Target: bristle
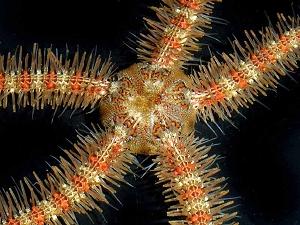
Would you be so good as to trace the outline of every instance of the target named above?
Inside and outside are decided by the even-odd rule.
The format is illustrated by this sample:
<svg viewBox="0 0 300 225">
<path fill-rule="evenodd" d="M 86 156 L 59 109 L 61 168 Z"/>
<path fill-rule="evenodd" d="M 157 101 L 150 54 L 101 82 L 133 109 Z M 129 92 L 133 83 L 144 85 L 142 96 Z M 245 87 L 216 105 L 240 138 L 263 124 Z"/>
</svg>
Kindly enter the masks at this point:
<svg viewBox="0 0 300 225">
<path fill-rule="evenodd" d="M 140 45 L 137 49 L 139 54 L 139 58 L 145 62 L 149 63 L 151 68 L 157 69 L 166 68 L 170 69 L 174 67 L 182 66 L 184 62 L 192 59 L 192 54 L 199 49 L 199 43 L 197 43 L 197 39 L 202 38 L 205 34 L 203 30 L 205 28 L 210 28 L 210 24 L 211 22 L 209 16 L 211 14 L 214 2 L 219 2 L 222 0 L 163 0 L 163 4 L 160 8 L 152 7 L 152 8 L 156 13 L 159 21 L 154 21 L 150 19 L 145 19 L 149 26 L 149 33 L 146 35 L 142 34 L 138 43 Z"/>
<path fill-rule="evenodd" d="M 269 88 L 276 89 L 279 77 L 295 69 L 300 56 L 300 18 L 285 17 L 279 13 L 279 21 L 277 25 L 278 32 L 271 27 L 267 27 L 264 31 L 259 33 L 263 36 L 259 41 L 256 35 L 253 31 L 245 32 L 248 40 L 245 44 L 245 49 L 236 39 L 234 42 L 234 54 L 223 54 L 223 60 L 221 63 L 217 58 L 213 57 L 210 63 L 206 66 L 201 66 L 201 71 L 194 78 L 195 83 L 193 91 L 190 96 L 191 103 L 198 111 L 201 118 L 205 121 L 209 120 L 214 121 L 215 115 L 224 120 L 231 117 L 232 111 L 239 112 L 239 106 L 247 107 L 255 101 L 258 94 L 266 95 Z"/>
<path fill-rule="evenodd" d="M 185 137 L 181 137 L 177 134 L 173 133 L 165 133 L 160 148 L 160 154 L 155 161 L 157 163 L 156 174 L 166 189 L 164 193 L 166 197 L 166 202 L 171 202 L 174 204 L 169 208 L 168 215 L 170 218 L 170 224 L 189 224 L 198 225 L 221 224 L 228 222 L 235 218 L 236 213 L 227 212 L 228 206 L 234 203 L 223 198 L 228 192 L 223 190 L 219 183 L 224 182 L 224 178 L 213 178 L 214 174 L 218 172 L 219 168 L 213 168 L 211 164 L 216 160 L 215 156 L 208 157 L 207 153 L 209 148 L 201 144 L 201 141 L 196 140 L 191 136 Z"/>
<path fill-rule="evenodd" d="M 115 192 L 114 187 L 118 182 L 123 181 L 123 174 L 129 170 L 128 164 L 132 162 L 133 156 L 129 153 L 125 144 L 125 139 L 124 132 L 120 132 L 117 128 L 115 131 L 108 131 L 104 133 L 96 131 L 90 136 L 82 138 L 80 142 L 76 144 L 76 151 L 68 152 L 69 159 L 60 158 L 60 166 L 52 166 L 52 172 L 47 175 L 47 179 L 43 181 L 39 178 L 37 174 L 33 173 L 38 186 L 34 185 L 28 178 L 24 178 L 25 187 L 21 181 L 19 186 L 15 190 L 11 189 L 1 192 L 0 205 L 1 224 L 19 225 L 24 224 L 32 225 L 36 224 L 40 225 L 49 224 L 61 224 L 59 217 L 67 224 L 74 224 L 76 220 L 73 214 L 75 212 L 86 214 L 88 210 L 96 209 L 101 210 L 95 201 L 102 201 L 108 203 L 102 190 L 104 188 L 113 193 Z"/>
<path fill-rule="evenodd" d="M 35 44 L 30 58 L 28 53 L 24 57 L 22 53 L 22 48 L 13 55 L 8 53 L 7 57 L 0 56 L 0 106 L 5 108 L 9 105 L 10 97 L 13 111 L 17 111 L 17 107 L 25 107 L 29 105 L 35 109 L 43 109 L 45 105 L 51 105 L 53 109 L 61 106 L 75 109 L 80 108 L 85 108 L 89 106 L 94 107 L 99 100 L 109 92 L 110 84 L 108 78 L 112 72 L 111 62 L 109 60 L 104 62 L 98 56 L 94 63 L 91 63 L 92 53 L 86 61 L 86 52 L 80 57 L 79 52 L 75 53 L 72 64 L 70 66 L 70 59 L 66 58 L 64 64 L 62 61 L 63 56 L 53 52 L 52 49 L 45 50 L 43 55 L 41 49 Z"/>
</svg>

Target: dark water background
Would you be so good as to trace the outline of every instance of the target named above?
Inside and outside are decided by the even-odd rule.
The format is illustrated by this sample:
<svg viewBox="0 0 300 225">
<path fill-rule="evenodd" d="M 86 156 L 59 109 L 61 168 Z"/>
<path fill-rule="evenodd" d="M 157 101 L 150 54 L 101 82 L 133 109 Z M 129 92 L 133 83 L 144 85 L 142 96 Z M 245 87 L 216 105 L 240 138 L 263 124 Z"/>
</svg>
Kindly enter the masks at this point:
<svg viewBox="0 0 300 225">
<path fill-rule="evenodd" d="M 218 122 L 225 135 L 216 129 L 218 136 L 213 142 L 220 144 L 212 150 L 224 157 L 218 163 L 224 176 L 229 177 L 227 186 L 231 191 L 230 197 L 238 197 L 236 210 L 240 212 L 239 223 L 247 225 L 293 225 L 300 224 L 300 84 L 300 71 L 291 74 L 297 82 L 288 78 L 280 82 L 290 90 L 279 88 L 277 92 L 270 91 L 268 97 L 258 98 L 271 109 L 269 110 L 257 103 L 250 109 L 241 110 L 247 119 L 235 115 L 233 119 L 239 130 L 227 123 Z M 146 6 L 157 5 L 158 0 L 102 0 L 94 1 L 88 0 L 79 2 L 58 0 L 42 1 L 0 0 L 0 49 L 3 54 L 13 50 L 19 45 L 30 51 L 33 43 L 37 42 L 43 47 L 53 46 L 63 50 L 67 43 L 72 52 L 76 49 L 78 43 L 80 49 L 89 51 L 97 46 L 98 52 L 105 58 L 110 54 L 119 68 L 125 68 L 136 61 L 135 53 L 125 45 L 135 46 L 128 39 L 135 40 L 134 35 L 145 29 L 142 20 L 143 16 L 154 16 Z M 32 119 L 32 109 L 26 108 L 14 113 L 9 109 L 0 109 L 0 186 L 7 187 L 13 185 L 12 177 L 17 180 L 30 174 L 33 169 L 42 175 L 48 168 L 45 161 L 55 165 L 56 161 L 52 156 L 57 157 L 62 154 L 58 147 L 71 148 L 69 141 L 76 142 L 76 130 L 86 130 L 84 124 L 99 123 L 97 109 L 91 113 L 77 112 L 70 118 L 70 110 L 51 123 L 53 111 L 49 109 L 35 113 Z M 292 1 L 294 11 L 300 13 L 300 1 L 284 0 L 254 0 L 250 1 L 236 0 L 224 0 L 223 4 L 217 4 L 214 16 L 228 21 L 227 25 L 215 24 L 213 30 L 209 32 L 221 42 L 207 38 L 203 41 L 209 45 L 213 52 L 231 52 L 228 37 L 232 39 L 233 34 L 240 40 L 244 40 L 243 29 L 257 30 L 268 24 L 267 13 L 272 21 L 276 21 L 276 12 L 286 12 L 292 16 Z M 108 225 L 125 224 L 138 225 L 167 224 L 166 210 L 168 205 L 163 204 L 162 187 L 153 184 L 156 180 L 152 173 L 147 173 L 143 179 L 131 175 L 125 178 L 135 185 L 135 189 L 124 185 L 118 191 L 118 197 L 123 205 L 111 198 L 112 205 L 119 210 L 104 205 L 104 216 Z M 213 138 L 214 134 L 200 122 L 197 127 L 199 137 Z M 104 224 L 102 216 L 92 213 L 91 215 L 98 224 Z M 205 48 L 199 56 L 204 61 L 209 58 L 209 52 Z M 79 224 L 90 224 L 86 217 L 80 217 Z M 140 175 L 144 172 L 133 167 L 134 172 Z M 150 164 L 152 160 L 148 159 L 143 165 Z M 144 157 L 138 157 L 142 161 Z"/>
</svg>

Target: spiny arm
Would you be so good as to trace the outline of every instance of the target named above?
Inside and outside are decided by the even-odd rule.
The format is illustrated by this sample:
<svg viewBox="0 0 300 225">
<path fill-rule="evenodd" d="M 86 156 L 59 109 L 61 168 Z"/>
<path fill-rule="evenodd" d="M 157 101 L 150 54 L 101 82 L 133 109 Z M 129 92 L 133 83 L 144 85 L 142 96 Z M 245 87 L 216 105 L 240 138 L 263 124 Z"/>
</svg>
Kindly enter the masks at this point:
<svg viewBox="0 0 300 225">
<path fill-rule="evenodd" d="M 224 54 L 221 63 L 217 58 L 213 57 L 208 65 L 200 67 L 200 72 L 194 76 L 195 85 L 192 92 L 188 93 L 191 103 L 198 111 L 201 118 L 205 121 L 209 120 L 214 121 L 215 115 L 219 116 L 222 120 L 230 118 L 233 111 L 239 112 L 239 107 L 247 107 L 254 102 L 259 94 L 266 95 L 269 88 L 276 88 L 281 75 L 285 75 L 291 71 L 293 71 L 298 67 L 297 62 L 300 58 L 300 18 L 285 17 L 279 13 L 279 20 L 276 31 L 273 27 L 268 27 L 260 33 L 263 39 L 259 40 L 253 31 L 245 32 L 248 40 L 245 44 L 245 49 L 236 39 L 234 42 L 234 54 Z"/>
<path fill-rule="evenodd" d="M 203 37 L 205 34 L 203 29 L 210 28 L 211 21 L 209 16 L 212 12 L 214 2 L 219 2 L 222 0 L 163 0 L 163 4 L 160 8 L 153 7 L 153 9 L 156 13 L 159 21 L 154 21 L 149 19 L 145 19 L 149 26 L 149 34 L 146 35 L 142 34 L 142 38 L 139 42 L 140 45 L 137 49 L 139 58 L 150 64 L 151 69 L 160 69 L 165 68 L 170 69 L 179 68 L 184 62 L 192 59 L 193 53 L 199 49 L 198 39 Z"/>
<path fill-rule="evenodd" d="M 107 202 L 102 189 L 107 189 L 110 193 L 115 193 L 114 186 L 118 186 L 118 182 L 123 181 L 123 176 L 129 169 L 129 163 L 133 161 L 133 156 L 127 151 L 126 142 L 126 132 L 120 127 L 116 127 L 114 131 L 101 132 L 97 131 L 93 132 L 88 137 L 79 136 L 80 142 L 74 145 L 75 151 L 65 151 L 69 159 L 60 158 L 60 166 L 52 166 L 52 172 L 48 174 L 47 179 L 42 182 L 34 172 L 36 180 L 35 185 L 28 179 L 24 177 L 24 182 L 20 182 L 20 186 L 0 193 L 0 224 L 15 225 L 42 225 L 46 224 L 59 225 L 63 221 L 67 224 L 73 224 L 76 220 L 74 212 L 86 214 L 88 210 L 95 209 L 102 211 L 94 201 L 102 201 Z M 30 197 L 26 196 L 30 193 Z"/>
<path fill-rule="evenodd" d="M 45 105 L 50 105 L 55 110 L 58 106 L 69 107 L 76 109 L 79 108 L 94 107 L 97 102 L 104 96 L 108 94 L 112 84 L 108 79 L 112 72 L 112 68 L 110 60 L 102 62 L 99 56 L 97 57 L 91 54 L 87 57 L 85 52 L 80 58 L 78 51 L 71 62 L 66 54 L 64 62 L 62 55 L 54 54 L 51 49 L 45 49 L 44 52 L 34 44 L 32 55 L 26 54 L 24 58 L 22 54 L 22 48 L 14 55 L 8 54 L 8 57 L 0 56 L 0 106 L 6 108 L 10 103 L 9 98 L 12 98 L 11 103 L 14 111 L 16 111 L 16 107 L 25 107 L 29 105 L 36 109 L 43 109 Z"/>
<path fill-rule="evenodd" d="M 155 160 L 157 164 L 156 174 L 166 189 L 164 193 L 166 197 L 166 202 L 172 202 L 173 204 L 168 211 L 168 215 L 171 219 L 169 224 L 178 225 L 188 224 L 192 225 L 227 224 L 235 218 L 236 214 L 228 212 L 228 206 L 232 205 L 234 201 L 228 201 L 223 198 L 229 192 L 220 185 L 226 178 L 216 178 L 212 177 L 220 170 L 212 166 L 216 160 L 216 156 L 208 156 L 209 148 L 200 143 L 202 142 L 195 139 L 193 136 L 181 137 L 173 133 L 165 133 L 161 140 L 160 153 Z M 237 224 L 233 222 L 229 224 Z"/>
</svg>

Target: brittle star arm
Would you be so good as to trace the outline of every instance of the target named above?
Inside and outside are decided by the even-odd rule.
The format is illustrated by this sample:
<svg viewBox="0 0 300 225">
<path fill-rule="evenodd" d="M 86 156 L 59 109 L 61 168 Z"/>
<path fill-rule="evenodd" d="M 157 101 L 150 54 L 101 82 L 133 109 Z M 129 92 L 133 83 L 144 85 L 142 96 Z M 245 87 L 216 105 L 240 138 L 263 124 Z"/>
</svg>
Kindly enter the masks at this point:
<svg viewBox="0 0 300 225">
<path fill-rule="evenodd" d="M 214 2 L 219 2 L 222 0 L 163 0 L 161 7 L 151 7 L 156 13 L 159 21 L 155 21 L 150 19 L 145 19 L 149 27 L 149 34 L 141 34 L 141 38 L 138 42 L 140 46 L 137 48 L 139 59 L 140 59 L 149 64 L 152 69 L 165 69 L 180 68 L 184 63 L 184 62 L 192 59 L 193 53 L 199 50 L 200 46 L 197 39 L 204 37 L 205 33 L 203 29 L 210 28 L 211 20 L 209 16 L 212 12 Z"/>
<path fill-rule="evenodd" d="M 108 80 L 113 71 L 110 59 L 105 61 L 93 54 L 88 55 L 84 52 L 81 57 L 77 51 L 72 61 L 66 54 L 63 62 L 63 56 L 53 52 L 51 49 L 45 49 L 43 53 L 35 43 L 31 56 L 28 55 L 22 56 L 22 48 L 15 54 L 10 54 L 6 57 L 0 55 L 0 106 L 5 108 L 10 104 L 9 99 L 10 97 L 13 110 L 15 112 L 17 107 L 25 107 L 29 105 L 35 109 L 43 109 L 46 105 L 50 105 L 54 109 L 60 106 L 73 108 L 73 109 L 90 107 L 92 108 L 98 103 L 100 99 L 109 94 L 110 89 L 115 85 Z"/>
<path fill-rule="evenodd" d="M 0 224 L 17 225 L 39 225 L 50 224 L 54 225 L 59 224 L 63 221 L 67 224 L 71 224 L 76 223 L 74 212 L 86 214 L 88 210 L 96 209 L 102 211 L 95 201 L 102 201 L 108 203 L 102 189 L 107 189 L 110 193 L 115 193 L 114 187 L 118 186 L 118 182 L 124 181 L 123 176 L 129 169 L 129 165 L 133 160 L 134 156 L 129 153 L 126 144 L 127 132 L 121 127 L 116 127 L 115 130 L 109 130 L 105 132 L 96 130 L 88 136 L 79 136 L 80 141 L 74 145 L 74 151 L 64 151 L 69 159 L 60 158 L 60 165 L 56 166 L 52 166 L 52 172 L 47 175 L 47 179 L 43 181 L 34 173 L 36 180 L 34 185 L 29 179 L 25 178 L 23 182 L 21 180 L 19 187 L 12 188 L 0 194 L 0 213 L 1 217 Z"/>
<path fill-rule="evenodd" d="M 237 224 L 231 221 L 236 217 L 236 212 L 230 212 L 229 207 L 234 202 L 223 198 L 228 192 L 221 184 L 225 179 L 224 177 L 218 178 L 212 177 L 220 170 L 214 164 L 216 159 L 216 155 L 208 156 L 210 148 L 203 145 L 203 140 L 194 139 L 193 135 L 187 136 L 182 136 L 170 132 L 166 132 L 161 139 L 159 154 L 155 160 L 157 164 L 156 173 L 160 182 L 164 184 L 165 189 L 164 194 L 167 202 L 173 203 L 169 209 L 168 214 L 170 218 L 170 224 L 177 225 L 181 224 L 198 225 L 221 224 Z"/>
<path fill-rule="evenodd" d="M 259 94 L 266 95 L 269 88 L 276 89 L 281 75 L 285 75 L 297 68 L 297 62 L 300 58 L 300 18 L 285 17 L 279 13 L 279 20 L 276 31 L 274 27 L 267 27 L 264 31 L 260 32 L 262 38 L 260 41 L 253 31 L 245 32 L 248 40 L 245 44 L 245 49 L 236 39 L 233 44 L 234 48 L 234 54 L 223 54 L 221 62 L 214 56 L 208 65 L 201 66 L 200 71 L 194 75 L 194 87 L 192 91 L 187 93 L 191 103 L 198 111 L 201 118 L 206 122 L 210 120 L 215 121 L 215 114 L 223 120 L 227 120 L 231 117 L 232 111 L 239 112 L 239 107 L 247 107 L 254 102 Z"/>
</svg>

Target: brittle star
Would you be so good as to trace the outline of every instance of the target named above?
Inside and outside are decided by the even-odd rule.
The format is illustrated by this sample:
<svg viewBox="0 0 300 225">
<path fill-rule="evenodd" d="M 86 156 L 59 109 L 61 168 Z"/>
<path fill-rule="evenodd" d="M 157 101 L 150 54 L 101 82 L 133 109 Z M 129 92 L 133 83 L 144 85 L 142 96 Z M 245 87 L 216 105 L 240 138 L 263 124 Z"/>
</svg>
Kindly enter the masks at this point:
<svg viewBox="0 0 300 225">
<path fill-rule="evenodd" d="M 73 177 L 74 180 L 73 180 L 74 184 L 70 185 L 71 186 L 68 186 L 68 182 L 64 182 L 67 184 L 62 184 L 62 190 L 60 190 L 60 192 L 55 191 L 55 187 L 49 187 L 51 191 L 53 198 L 50 202 L 53 200 L 55 204 L 54 208 L 56 207 L 61 208 L 67 212 L 69 212 L 69 205 L 64 203 L 72 202 L 71 203 L 75 203 L 69 200 L 66 193 L 68 188 L 73 187 L 72 185 L 75 185 L 76 188 L 84 188 L 79 185 L 87 185 L 86 184 L 86 182 L 82 182 L 82 177 Z M 219 217 L 217 215 L 213 215 L 210 210 L 204 211 L 199 211 L 199 209 L 196 213 L 189 215 L 185 215 L 183 212 L 183 218 L 180 218 L 178 223 L 183 223 L 185 219 L 186 219 L 188 223 L 195 224 L 200 223 L 204 224 L 213 221 L 217 223 L 221 223 L 226 220 L 227 220 L 226 215 L 226 214 Z M 137 127 L 139 123 L 143 122 L 143 118 L 138 114 L 134 114 L 137 113 L 142 113 L 140 112 L 147 114 L 148 112 L 147 106 L 145 109 L 145 105 L 151 104 L 151 100 L 149 103 L 149 98 L 151 99 L 152 95 L 147 95 L 147 101 L 144 101 L 146 100 L 142 98 L 134 99 L 130 100 L 128 104 L 130 105 L 129 108 L 134 108 L 132 112 L 128 112 L 129 115 L 134 118 L 135 118 L 136 115 L 136 119 L 135 123 L 131 123 L 130 121 L 128 126 L 131 128 L 135 128 Z M 35 61 L 37 57 L 38 59 L 39 57 L 37 52 L 34 61 L 33 59 L 34 65 L 26 68 L 26 66 L 23 68 L 25 72 L 22 72 L 22 75 L 19 77 L 23 77 L 23 81 L 20 81 L 20 84 L 23 85 L 21 88 L 25 88 L 23 91 L 25 90 L 28 85 L 27 80 L 28 82 L 28 77 L 32 76 L 33 74 L 26 75 L 26 70 L 29 68 L 32 70 L 38 70 L 38 61 L 39 60 Z M 182 172 L 181 170 L 183 169 L 183 172 L 190 172 L 190 170 L 194 170 L 194 164 L 193 160 L 190 162 L 184 162 L 185 166 L 184 168 L 181 168 L 181 166 L 170 169 L 174 174 L 179 176 Z M 219 93 L 213 92 L 211 97 L 210 95 L 206 102 L 203 103 L 207 105 L 210 101 L 209 105 L 216 103 L 211 101 L 217 100 L 218 103 L 225 96 L 221 97 L 223 93 Z M 53 82 L 54 77 L 56 80 L 56 73 L 51 73 L 46 74 L 46 79 L 45 77 L 44 83 L 49 89 L 53 88 Z M 53 52 L 49 51 L 47 56 L 48 56 L 50 63 L 53 67 L 57 66 L 59 68 L 55 68 L 55 71 L 59 69 L 60 64 L 57 59 L 52 53 Z M 158 68 L 163 68 L 163 72 L 164 71 L 168 72 L 169 65 L 165 65 L 165 58 L 163 57 L 158 57 L 158 60 L 155 64 L 155 65 L 159 64 Z M 32 219 L 37 221 L 44 222 L 40 216 L 44 214 L 38 210 L 42 209 L 37 207 L 38 208 L 34 208 L 36 213 L 31 214 L 29 215 L 33 215 Z M 244 88 L 248 81 L 242 79 L 238 76 L 237 78 L 235 73 L 233 73 L 232 77 L 236 78 L 235 82 L 237 82 L 240 86 L 241 84 L 240 88 Z M 92 155 L 89 158 L 90 163 L 97 165 L 97 169 L 98 167 L 98 161 L 103 158 L 98 159 L 97 156 Z M 165 45 L 166 44 L 172 44 L 175 49 L 177 49 L 177 43 L 173 41 L 175 40 L 170 40 L 168 36 L 167 37 Z M 265 66 L 264 62 L 259 61 L 255 61 L 259 64 L 256 64 L 259 68 L 263 70 Z M 100 170 L 105 171 L 107 170 L 106 164 L 101 164 Z M 135 142 L 131 147 L 132 148 L 136 148 L 136 151 L 139 152 L 141 151 L 140 147 L 136 147 L 136 146 Z M 49 217 L 47 221 L 48 222 L 52 220 L 57 221 L 55 216 L 54 214 L 52 218 Z M 156 149 L 153 150 L 151 145 L 146 146 L 148 149 L 148 151 L 156 151 Z M 202 119 L 208 119 L 205 117 L 209 117 L 213 118 L 208 114 L 204 114 Z M 175 138 L 176 141 L 176 134 L 174 138 L 173 133 L 170 134 L 166 134 L 167 136 L 170 135 L 171 139 Z M 41 186 L 42 191 L 43 191 L 47 192 L 47 188 L 42 185 Z M 155 85 L 153 86 L 159 85 L 159 82 L 154 82 L 153 84 L 149 83 L 150 86 Z M 123 134 L 124 130 L 125 129 L 117 127 L 119 128 L 118 129 L 121 133 L 119 134 Z M 256 74 L 252 74 L 250 79 L 255 79 Z M 51 186 L 51 182 L 57 182 L 53 180 L 52 181 L 48 181 L 47 185 Z M 90 190 L 88 189 L 84 189 L 79 191 L 83 192 L 87 192 Z M 75 83 L 73 81 L 73 86 L 72 88 L 76 89 L 77 87 Z M 163 139 L 160 133 L 157 136 L 158 139 Z M 35 204 L 39 204 L 33 200 L 29 203 L 31 204 Z M 227 115 L 218 114 L 222 117 L 226 119 Z M 14 63 L 14 62 L 9 65 L 17 65 L 18 68 L 18 62 Z M 117 146 L 118 148 L 114 148 L 112 149 L 117 151 L 117 153 L 120 146 Z M 40 203 L 42 204 L 46 204 L 46 208 L 49 209 L 50 206 L 45 203 Z M 147 152 L 147 148 L 143 148 L 143 153 Z M 109 117 L 109 111 L 108 113 L 104 113 L 104 115 Z M 34 107 L 39 108 L 40 106 L 35 105 L 31 105 Z M 228 217 L 230 218 L 234 215 L 232 214 L 227 214 L 229 215 Z M 158 76 L 161 76 L 161 71 L 159 70 Z M 72 101 L 70 102 L 65 103 L 63 104 L 68 104 L 70 103 L 72 106 Z M 138 146 L 139 145 L 144 142 L 143 141 L 142 139 L 142 142 L 138 142 Z M 80 184 L 76 183 L 76 179 L 79 179 L 79 183 Z M 15 195 L 13 195 L 10 198 L 8 193 L 7 199 L 11 198 Z M 268 53 L 267 55 L 268 59 L 270 57 L 270 53 Z M 162 59 L 162 65 L 159 65 L 160 64 L 160 60 L 159 59 Z M 53 100 L 50 96 L 50 99 L 51 105 Z M 16 71 L 20 72 L 20 69 L 16 68 Z M 191 199 L 194 201 L 198 204 L 196 199 Z M 13 223 L 15 222 L 13 218 L 12 218 L 11 222 Z M 104 146 L 109 148 L 113 147 L 109 145 L 108 146 Z M 173 147 L 175 151 L 176 150 L 176 146 L 172 146 Z M 54 168 L 53 170 L 57 172 L 57 168 Z M 75 191 L 71 193 L 76 195 L 76 191 Z M 67 221 L 72 220 L 72 218 L 68 218 Z M 171 211 L 171 215 L 173 215 L 172 213 L 176 214 L 176 212 L 172 212 Z M 23 207 L 21 203 L 19 203 L 21 208 L 22 207 Z M 50 209 L 49 214 L 53 213 Z M 167 143 L 173 144 L 173 141 Z M 203 186 L 209 185 L 209 182 L 207 182 L 208 183 Z M 187 193 L 192 190 L 187 190 L 186 194 Z M 172 129 L 169 126 L 168 124 L 168 129 Z M 177 150 L 176 154 L 180 155 Z M 189 0 L 185 3 L 189 4 Z M 151 71 L 150 76 L 152 76 L 153 75 Z M 61 104 L 61 102 L 59 102 L 55 104 Z M 181 206 L 177 206 L 177 208 L 183 207 Z M 135 136 L 131 134 L 130 136 L 134 137 Z M 23 101 L 23 97 L 22 96 L 21 101 Z M 202 192 L 204 190 L 197 190 Z M 34 193 L 33 195 L 33 199 L 35 197 Z M 156 98 L 153 100 L 158 101 Z M 41 208 L 44 210 L 45 213 L 45 208 Z M 211 99 L 215 97 L 217 99 Z M 87 101 L 91 101 L 88 99 L 87 97 Z M 147 120 L 151 121 L 151 118 Z M 103 148 L 107 150 L 105 152 L 109 151 L 105 148 Z M 206 190 L 207 193 L 210 190 Z M 24 196 L 25 194 L 26 190 L 23 194 Z M 28 184 L 30 190 L 30 183 L 29 185 Z M 194 102 L 193 104 L 198 104 Z M 178 195 L 180 197 L 182 198 L 182 196 Z M 11 214 L 7 216 L 12 216 Z M 193 20 L 193 17 L 190 18 Z M 258 55 L 253 55 L 256 56 L 260 56 Z M 178 193 L 175 193 L 176 196 Z M 186 199 L 181 199 L 181 200 L 185 200 Z M 282 38 L 286 38 L 285 36 Z M 181 79 L 185 79 L 183 78 L 181 77 Z M 212 88 L 216 88 L 215 86 Z M 111 103 L 107 103 L 108 105 Z M 142 111 L 138 110 L 142 109 Z M 176 127 L 176 123 L 174 126 Z M 96 160 L 95 162 L 95 158 L 96 156 Z M 58 185 L 54 185 L 52 186 L 56 186 Z M 21 194 L 22 196 L 22 192 L 21 190 Z M 187 6 L 190 7 L 191 5 Z M 7 70 L 11 71 L 10 69 Z M 22 68 L 22 66 L 19 67 Z M 30 85 L 29 88 L 31 88 Z M 49 99 L 48 96 L 47 99 Z M 128 142 L 128 140 L 125 141 Z M 117 176 L 117 174 L 114 175 Z M 4 208 L 6 208 L 5 205 Z M 25 79 L 25 84 L 24 82 Z M 94 88 L 93 86 L 92 89 Z M 22 107 L 22 102 L 21 105 Z M 160 130 L 159 133 L 161 132 Z M 94 181 L 97 182 L 99 181 Z M 193 188 L 195 187 L 190 187 Z M 174 190 L 177 191 L 179 190 Z M 46 196 L 41 196 L 44 197 Z M 25 197 L 24 200 L 25 202 Z M 193 203 L 188 203 L 191 204 Z M 10 213 L 9 211 L 8 214 Z M 44 219 L 46 222 L 45 218 Z"/>
</svg>

